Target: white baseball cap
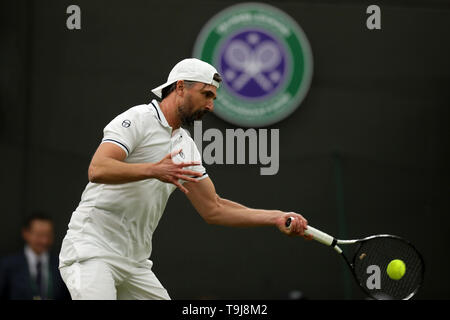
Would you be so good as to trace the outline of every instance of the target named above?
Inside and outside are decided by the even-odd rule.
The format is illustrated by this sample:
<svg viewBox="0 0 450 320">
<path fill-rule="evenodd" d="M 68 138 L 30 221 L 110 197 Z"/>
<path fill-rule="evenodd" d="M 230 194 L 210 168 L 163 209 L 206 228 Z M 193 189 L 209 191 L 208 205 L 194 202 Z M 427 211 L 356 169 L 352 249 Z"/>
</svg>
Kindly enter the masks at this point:
<svg viewBox="0 0 450 320">
<path fill-rule="evenodd" d="M 176 64 L 170 72 L 166 83 L 163 84 L 152 90 L 153 93 L 160 98 L 162 97 L 162 89 L 170 85 L 179 80 L 183 80 L 200 82 L 212 85 L 219 88 L 219 82 L 213 80 L 214 74 L 218 73 L 214 67 L 208 63 L 198 59 L 194 58 L 189 58 L 181 61 Z"/>
</svg>

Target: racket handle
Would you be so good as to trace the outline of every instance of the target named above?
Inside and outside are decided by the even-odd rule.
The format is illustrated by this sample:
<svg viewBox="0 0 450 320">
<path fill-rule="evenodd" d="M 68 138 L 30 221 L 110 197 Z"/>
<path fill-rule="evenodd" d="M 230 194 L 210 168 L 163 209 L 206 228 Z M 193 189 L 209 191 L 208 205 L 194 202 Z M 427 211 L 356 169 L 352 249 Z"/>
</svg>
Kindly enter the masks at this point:
<svg viewBox="0 0 450 320">
<path fill-rule="evenodd" d="M 310 226 L 307 226 L 307 229 L 305 230 L 305 234 L 313 236 L 313 239 L 325 245 L 330 246 L 332 245 L 335 239 L 330 235 L 321 231 Z"/>
<path fill-rule="evenodd" d="M 335 244 L 335 238 L 332 236 L 315 228 L 311 226 L 307 226 L 307 228 L 304 233 L 309 236 L 310 234 L 313 238 L 313 239 L 325 245 L 330 246 Z M 286 227 L 289 228 L 292 220 L 293 218 L 289 217 L 286 222 Z"/>
</svg>

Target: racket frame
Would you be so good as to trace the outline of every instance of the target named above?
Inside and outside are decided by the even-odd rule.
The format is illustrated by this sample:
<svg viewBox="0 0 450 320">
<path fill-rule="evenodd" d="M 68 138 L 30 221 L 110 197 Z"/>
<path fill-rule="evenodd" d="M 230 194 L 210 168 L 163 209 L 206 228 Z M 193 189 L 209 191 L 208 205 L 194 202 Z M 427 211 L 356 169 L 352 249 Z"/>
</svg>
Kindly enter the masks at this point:
<svg viewBox="0 0 450 320">
<path fill-rule="evenodd" d="M 401 300 L 409 300 L 417 293 L 423 282 L 425 270 L 425 265 L 423 257 L 413 244 L 409 241 L 401 237 L 395 235 L 385 234 L 374 235 L 363 238 L 344 240 L 338 239 L 326 233 L 308 225 L 304 233 L 313 237 L 313 239 L 325 245 L 333 248 L 344 260 L 350 269 L 354 278 L 362 290 L 373 299 L 378 300 L 370 291 L 365 288 L 364 284 L 360 283 L 355 272 L 355 268 L 356 252 L 353 256 L 351 262 L 338 245 L 342 245 L 361 244 L 367 241 L 377 238 L 387 238 L 396 239 L 402 241 L 411 247 L 416 252 L 420 259 L 422 264 L 422 270 L 421 274 L 422 280 L 413 292 L 412 292 L 406 297 Z M 285 226 L 289 228 L 292 218 L 288 218 Z M 357 253 L 359 246 L 356 251 Z"/>
</svg>

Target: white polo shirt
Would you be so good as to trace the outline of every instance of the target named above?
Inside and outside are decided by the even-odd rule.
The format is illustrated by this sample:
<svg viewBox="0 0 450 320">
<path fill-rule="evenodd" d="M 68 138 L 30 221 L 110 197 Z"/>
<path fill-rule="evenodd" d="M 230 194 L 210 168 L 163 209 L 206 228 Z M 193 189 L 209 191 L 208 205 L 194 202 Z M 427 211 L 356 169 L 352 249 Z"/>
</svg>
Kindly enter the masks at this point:
<svg viewBox="0 0 450 320">
<path fill-rule="evenodd" d="M 152 249 L 152 236 L 163 213 L 170 194 L 176 189 L 175 185 L 162 182 L 156 179 L 149 179 L 140 181 L 121 184 L 108 184 L 88 183 L 83 193 L 79 204 L 72 216 L 69 224 L 67 233 L 63 241 L 60 256 L 60 267 L 95 257 L 108 257 L 121 256 L 136 262 L 142 262 L 150 257 Z M 187 132 L 182 128 L 172 131 L 161 110 L 157 101 L 153 100 L 150 104 L 132 107 L 112 120 L 104 129 L 104 136 L 101 143 L 113 143 L 120 147 L 126 152 L 127 156 L 124 161 L 128 163 L 154 163 L 159 161 L 171 151 L 182 149 L 181 153 L 173 158 L 173 162 L 194 161 L 201 161 L 201 156 L 194 142 Z M 205 168 L 201 165 L 185 168 L 203 173 L 202 179 L 207 177 Z"/>
</svg>

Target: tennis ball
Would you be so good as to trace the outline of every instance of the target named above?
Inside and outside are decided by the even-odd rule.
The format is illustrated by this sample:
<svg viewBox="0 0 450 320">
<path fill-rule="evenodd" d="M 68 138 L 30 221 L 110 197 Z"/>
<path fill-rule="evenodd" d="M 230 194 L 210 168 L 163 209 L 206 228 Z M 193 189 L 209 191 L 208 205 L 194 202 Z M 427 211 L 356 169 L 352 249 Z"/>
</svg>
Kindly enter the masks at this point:
<svg viewBox="0 0 450 320">
<path fill-rule="evenodd" d="M 399 280 L 404 276 L 406 269 L 405 263 L 401 260 L 399 259 L 395 259 L 390 262 L 387 267 L 387 273 L 390 278 L 394 280 Z"/>
</svg>

